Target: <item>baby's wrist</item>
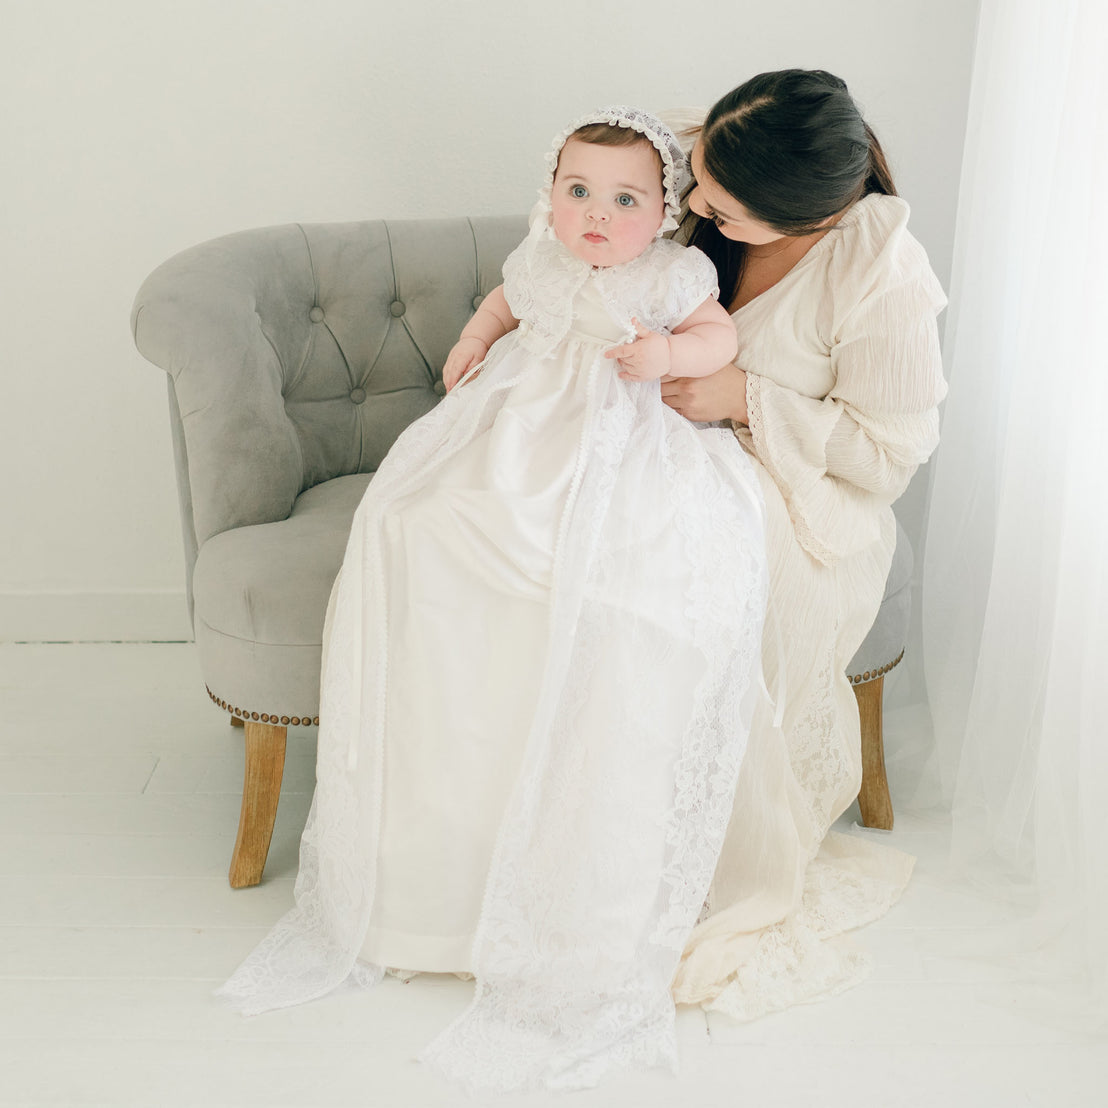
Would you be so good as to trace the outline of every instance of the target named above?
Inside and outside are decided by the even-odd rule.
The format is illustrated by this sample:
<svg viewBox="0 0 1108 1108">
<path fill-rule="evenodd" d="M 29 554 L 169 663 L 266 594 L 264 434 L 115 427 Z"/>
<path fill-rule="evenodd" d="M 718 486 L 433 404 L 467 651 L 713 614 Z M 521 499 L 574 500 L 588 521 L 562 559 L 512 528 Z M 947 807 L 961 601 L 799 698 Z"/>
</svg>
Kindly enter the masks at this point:
<svg viewBox="0 0 1108 1108">
<path fill-rule="evenodd" d="M 673 336 L 665 333 L 664 337 L 666 346 L 666 353 L 665 364 L 659 377 L 663 377 L 673 374 L 674 361 Z"/>
</svg>

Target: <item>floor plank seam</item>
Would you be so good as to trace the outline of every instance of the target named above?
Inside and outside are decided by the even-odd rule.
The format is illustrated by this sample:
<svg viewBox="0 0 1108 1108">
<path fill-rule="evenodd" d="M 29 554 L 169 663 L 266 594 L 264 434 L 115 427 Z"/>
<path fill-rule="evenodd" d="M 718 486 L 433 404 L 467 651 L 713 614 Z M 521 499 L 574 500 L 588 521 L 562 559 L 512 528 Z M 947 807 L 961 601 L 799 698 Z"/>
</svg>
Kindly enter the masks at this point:
<svg viewBox="0 0 1108 1108">
<path fill-rule="evenodd" d="M 163 758 L 159 755 L 155 755 L 155 762 L 140 792 L 140 795 L 146 795 L 147 790 L 157 771 Z"/>
</svg>

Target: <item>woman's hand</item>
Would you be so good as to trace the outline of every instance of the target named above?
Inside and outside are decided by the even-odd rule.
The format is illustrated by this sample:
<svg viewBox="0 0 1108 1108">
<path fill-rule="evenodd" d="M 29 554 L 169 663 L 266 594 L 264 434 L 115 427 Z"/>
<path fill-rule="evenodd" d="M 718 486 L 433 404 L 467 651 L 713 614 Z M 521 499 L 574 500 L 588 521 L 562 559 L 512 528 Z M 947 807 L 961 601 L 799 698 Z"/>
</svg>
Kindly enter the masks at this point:
<svg viewBox="0 0 1108 1108">
<path fill-rule="evenodd" d="M 451 390 L 466 373 L 486 357 L 489 349 L 489 344 L 475 337 L 463 337 L 454 345 L 448 356 L 442 372 L 442 378 L 447 391 Z"/>
<path fill-rule="evenodd" d="M 680 414 L 694 422 L 714 422 L 727 419 L 743 424 L 748 422 L 746 398 L 746 372 L 734 365 L 728 365 L 708 376 L 679 378 L 663 377 L 661 383 L 661 399 Z"/>
</svg>

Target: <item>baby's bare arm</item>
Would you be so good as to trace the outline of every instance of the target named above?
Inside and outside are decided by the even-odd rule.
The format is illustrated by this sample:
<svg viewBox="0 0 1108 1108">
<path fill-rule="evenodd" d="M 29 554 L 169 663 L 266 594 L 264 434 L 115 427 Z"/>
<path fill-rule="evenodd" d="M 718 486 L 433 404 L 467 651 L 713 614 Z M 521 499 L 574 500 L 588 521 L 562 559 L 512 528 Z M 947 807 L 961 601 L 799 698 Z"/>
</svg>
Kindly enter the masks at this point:
<svg viewBox="0 0 1108 1108">
<path fill-rule="evenodd" d="M 666 376 L 679 377 L 705 376 L 715 372 L 733 359 L 737 351 L 737 340 L 733 324 L 726 311 L 714 297 L 709 297 L 667 335 L 647 330 L 635 321 L 637 340 L 608 350 L 605 356 L 619 361 L 621 378 L 628 380 L 651 380 Z"/>
<path fill-rule="evenodd" d="M 731 362 L 737 353 L 738 345 L 734 324 L 726 310 L 714 297 L 710 297 L 673 329 L 669 340 L 671 360 L 670 376 L 693 377 L 710 375 Z"/>
<path fill-rule="evenodd" d="M 459 339 L 448 355 L 442 374 L 444 383 L 449 391 L 474 366 L 483 360 L 492 344 L 518 326 L 518 321 L 512 314 L 500 285 L 487 295 L 463 330 Z"/>
</svg>

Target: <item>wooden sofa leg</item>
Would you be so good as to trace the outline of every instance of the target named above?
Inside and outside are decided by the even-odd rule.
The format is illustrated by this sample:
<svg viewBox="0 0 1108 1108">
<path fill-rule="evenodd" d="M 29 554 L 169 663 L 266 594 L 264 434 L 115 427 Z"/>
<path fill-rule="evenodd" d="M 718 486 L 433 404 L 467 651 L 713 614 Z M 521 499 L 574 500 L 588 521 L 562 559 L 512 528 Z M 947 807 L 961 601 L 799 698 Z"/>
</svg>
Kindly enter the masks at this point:
<svg viewBox="0 0 1108 1108">
<path fill-rule="evenodd" d="M 242 802 L 238 832 L 230 867 L 229 880 L 232 887 L 239 888 L 257 885 L 261 879 L 271 840 L 279 799 L 285 758 L 287 727 L 247 721 L 245 725 L 245 763 Z"/>
<path fill-rule="evenodd" d="M 893 811 L 887 780 L 884 757 L 882 719 L 883 676 L 853 686 L 858 703 L 861 728 L 862 781 L 858 799 L 863 825 L 888 830 L 893 827 Z"/>
</svg>

